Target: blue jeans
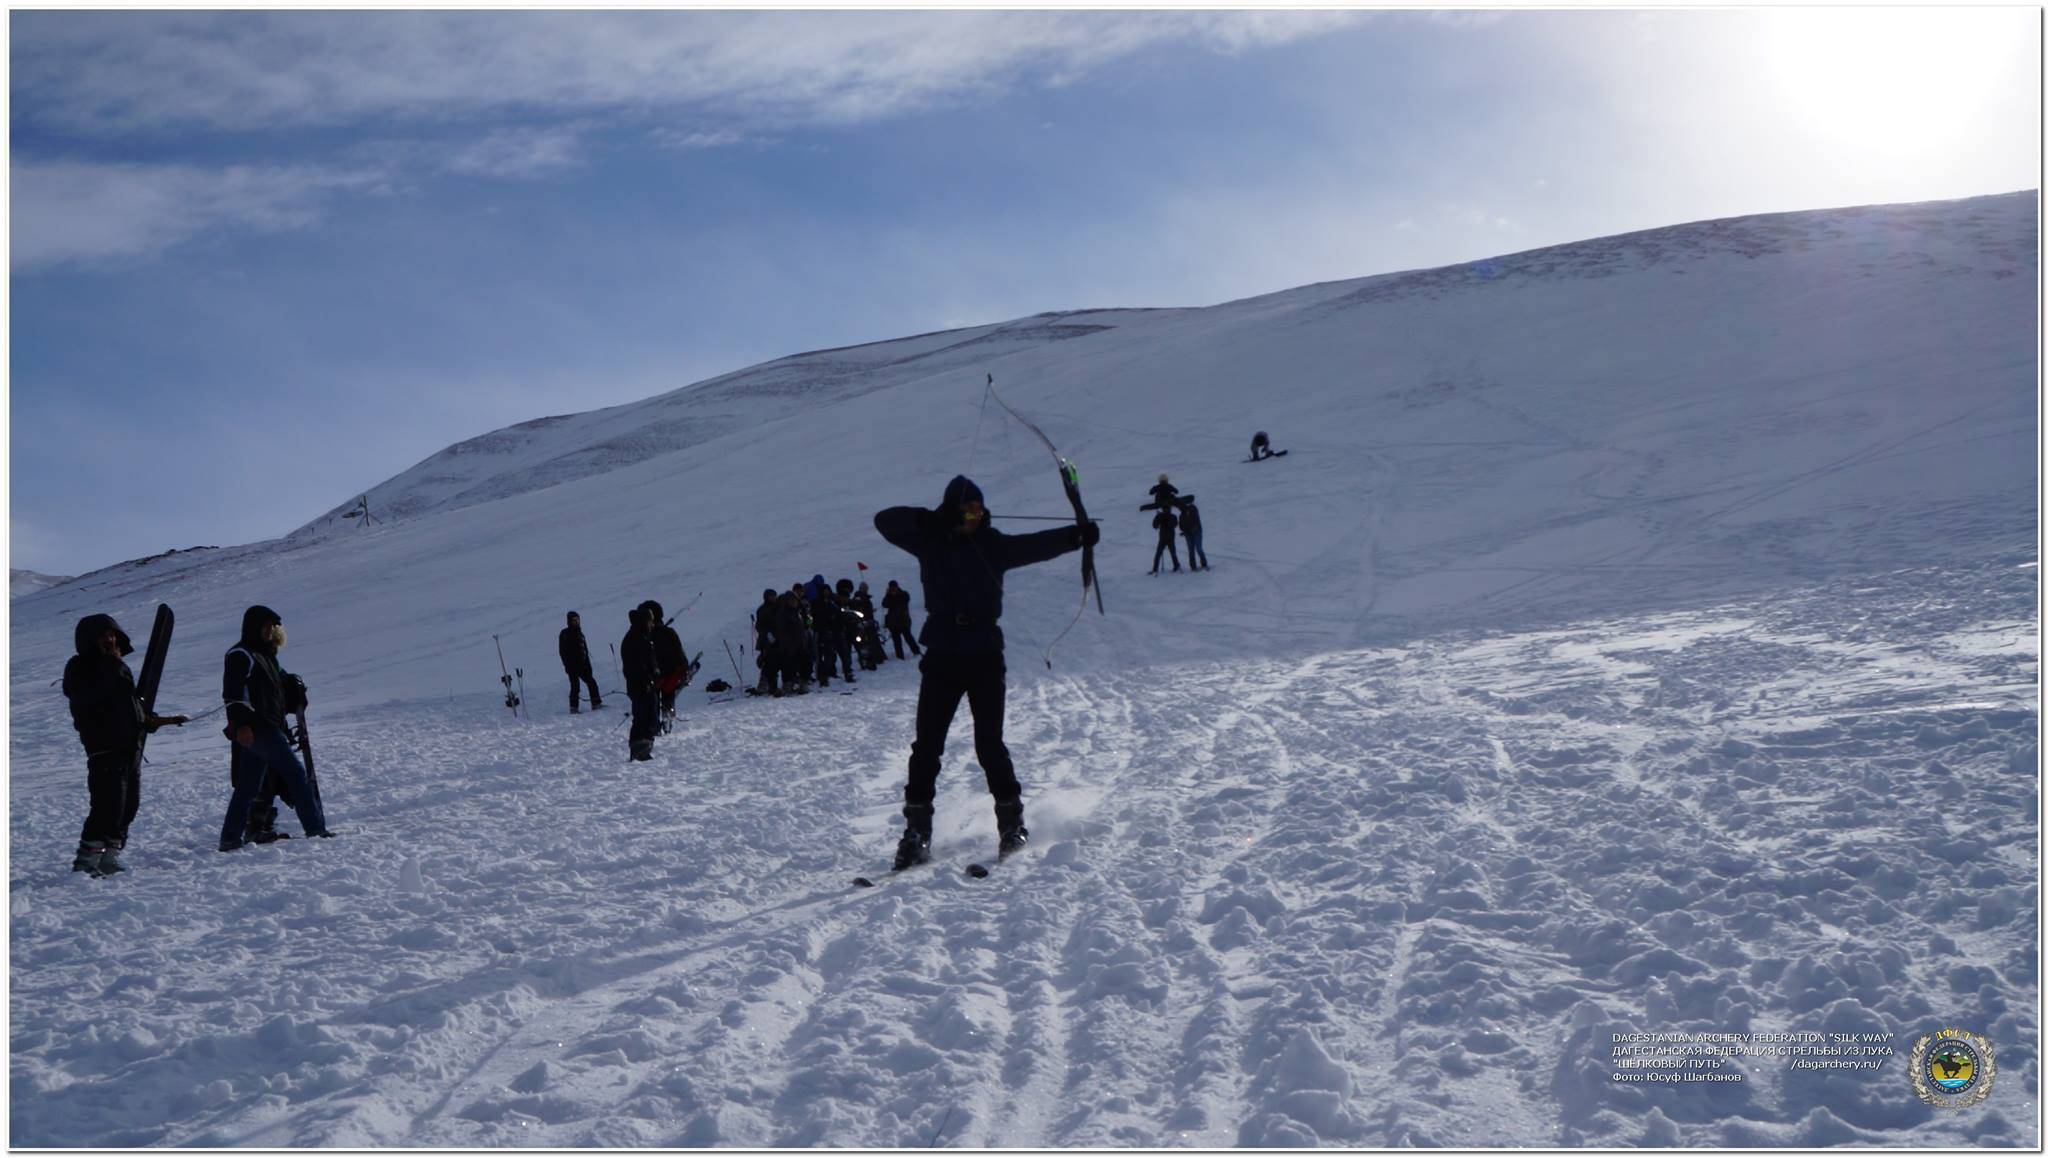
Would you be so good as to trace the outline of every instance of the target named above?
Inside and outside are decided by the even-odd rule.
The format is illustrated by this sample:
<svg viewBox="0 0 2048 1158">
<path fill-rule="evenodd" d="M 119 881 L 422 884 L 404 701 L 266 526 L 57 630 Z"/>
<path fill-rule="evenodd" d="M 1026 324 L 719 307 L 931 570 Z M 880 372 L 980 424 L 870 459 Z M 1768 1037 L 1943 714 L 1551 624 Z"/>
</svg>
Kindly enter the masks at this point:
<svg viewBox="0 0 2048 1158">
<path fill-rule="evenodd" d="M 1208 569 L 1208 563 L 1202 547 L 1202 533 L 1198 531 L 1191 534 L 1183 535 L 1186 540 L 1188 560 L 1190 569 Z"/>
<path fill-rule="evenodd" d="M 310 837 L 327 830 L 320 804 L 315 798 L 304 769 L 290 740 L 282 731 L 267 723 L 252 724 L 253 744 L 248 748 L 232 744 L 231 771 L 234 788 L 219 841 L 223 845 L 242 844 L 251 808 L 268 772 L 275 772 L 282 780 L 304 833 Z"/>
</svg>

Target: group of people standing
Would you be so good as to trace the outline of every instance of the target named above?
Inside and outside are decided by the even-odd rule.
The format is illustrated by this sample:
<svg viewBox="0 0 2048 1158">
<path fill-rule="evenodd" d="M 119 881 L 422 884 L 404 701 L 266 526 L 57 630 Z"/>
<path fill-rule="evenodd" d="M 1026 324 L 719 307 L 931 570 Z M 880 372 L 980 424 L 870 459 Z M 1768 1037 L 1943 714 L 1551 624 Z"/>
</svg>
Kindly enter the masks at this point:
<svg viewBox="0 0 2048 1158">
<path fill-rule="evenodd" d="M 225 653 L 223 679 L 224 736 L 230 741 L 230 798 L 218 841 L 223 853 L 288 837 L 274 827 L 280 798 L 295 811 L 305 837 L 331 837 L 316 783 L 296 750 L 286 715 L 306 709 L 306 684 L 277 662 L 287 637 L 279 614 L 257 604 L 245 610 L 240 639 Z M 147 709 L 124 658 L 134 650 L 130 638 L 110 614 L 84 616 L 74 628 L 75 655 L 67 662 L 62 681 L 72 720 L 87 755 L 89 810 L 71 868 L 102 877 L 127 870 L 120 858 L 139 807 L 141 737 L 165 726 L 183 725 L 190 717 L 157 715 Z"/>
<path fill-rule="evenodd" d="M 891 579 L 882 600 L 883 616 L 878 627 L 875 604 L 866 583 L 844 578 L 829 586 L 820 573 L 807 582 L 794 583 L 786 592 L 764 589 L 761 603 L 752 614 L 756 663 L 759 674 L 752 693 L 777 697 L 807 693 L 812 687 L 827 688 L 834 677 L 856 684 L 855 666 L 872 672 L 888 658 L 880 633 L 885 629 L 894 641 L 897 658 L 903 659 L 906 641 L 912 654 L 919 653 L 916 641 L 910 638 L 909 595 Z"/>
<path fill-rule="evenodd" d="M 1162 558 L 1171 558 L 1173 572 L 1182 571 L 1178 553 L 1175 548 L 1174 535 L 1177 528 L 1186 541 L 1189 571 L 1209 570 L 1208 560 L 1202 546 L 1202 527 L 1200 515 L 1192 494 L 1181 495 L 1165 473 L 1158 475 L 1158 482 L 1150 491 L 1154 501 L 1143 505 L 1138 509 L 1157 511 L 1151 524 L 1159 534 L 1150 574 L 1158 574 Z"/>
<path fill-rule="evenodd" d="M 892 580 L 882 599 L 883 621 L 899 657 L 919 655 L 921 676 L 903 802 L 905 827 L 893 862 L 897 870 L 929 860 L 937 776 L 949 728 L 963 698 L 974 719 L 974 749 L 994 803 L 999 857 L 1013 855 L 1027 843 L 1021 785 L 1003 738 L 1006 674 L 1001 617 L 1004 573 L 1095 544 L 1101 531 L 1093 521 L 1022 535 L 1007 535 L 990 526 L 979 487 L 962 475 L 950 481 L 937 508 L 895 507 L 876 513 L 873 524 L 885 540 L 917 558 L 927 620 L 912 639 L 909 593 Z M 278 798 L 292 807 L 306 836 L 331 837 L 316 785 L 294 748 L 284 715 L 305 709 L 305 684 L 277 664 L 286 638 L 280 615 L 265 606 L 251 606 L 245 613 L 241 637 L 225 656 L 223 692 L 233 791 L 219 841 L 222 852 L 281 838 L 274 825 Z M 118 857 L 135 812 L 140 734 L 187 721 L 146 712 L 123 658 L 133 647 L 110 615 L 81 619 L 63 684 L 86 753 L 91 807 L 74 867 L 97 874 L 122 871 Z M 785 592 L 765 591 L 754 619 L 761 692 L 782 696 L 839 677 L 853 683 L 857 649 L 870 669 L 886 659 L 866 586 L 844 578 L 829 588 L 818 574 Z M 659 604 L 651 599 L 628 612 L 630 627 L 618 650 L 621 672 L 632 706 L 631 759 L 644 762 L 693 665 Z M 559 654 L 570 680 L 570 712 L 580 712 L 580 692 L 587 687 L 593 710 L 603 704 L 578 614 L 571 611 L 559 638 Z M 1204 568 L 1198 512 L 1162 476 L 1153 494 L 1165 524 L 1161 550 L 1170 548 L 1175 508 L 1196 568 Z"/>
</svg>

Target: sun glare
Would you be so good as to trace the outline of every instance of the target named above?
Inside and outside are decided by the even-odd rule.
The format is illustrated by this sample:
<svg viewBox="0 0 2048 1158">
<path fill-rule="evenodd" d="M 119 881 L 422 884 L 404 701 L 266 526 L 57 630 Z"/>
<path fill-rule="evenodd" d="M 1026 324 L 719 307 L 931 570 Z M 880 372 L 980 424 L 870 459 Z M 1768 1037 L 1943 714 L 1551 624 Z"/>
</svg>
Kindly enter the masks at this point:
<svg viewBox="0 0 2048 1158">
<path fill-rule="evenodd" d="M 1977 135 L 1980 119 L 1993 113 L 1992 95 L 2009 81 L 2004 74 L 2021 44 L 2032 45 L 2037 32 L 2032 9 L 1831 8 L 1761 12 L 1765 81 L 1774 85 L 1788 123 L 1811 134 L 1841 160 L 1893 168 L 1938 160 L 1954 135 Z"/>
</svg>

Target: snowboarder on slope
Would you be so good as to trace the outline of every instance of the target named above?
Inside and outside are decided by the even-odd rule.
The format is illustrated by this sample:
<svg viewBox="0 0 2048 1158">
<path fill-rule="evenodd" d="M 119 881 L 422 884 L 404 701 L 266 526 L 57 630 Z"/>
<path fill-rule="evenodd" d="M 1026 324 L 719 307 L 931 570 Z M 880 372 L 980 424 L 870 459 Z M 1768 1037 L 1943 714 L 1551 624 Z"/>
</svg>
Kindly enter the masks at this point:
<svg viewBox="0 0 2048 1158">
<path fill-rule="evenodd" d="M 72 868 L 98 876 L 126 871 L 118 859 L 139 804 L 139 769 L 136 754 L 141 735 L 165 725 L 182 725 L 188 717 L 155 715 L 145 712 L 131 671 L 121 657 L 133 652 L 131 641 L 111 615 L 96 614 L 83 617 L 75 627 L 76 654 L 68 660 L 61 681 L 72 719 L 87 755 L 87 782 L 90 806 Z"/>
<path fill-rule="evenodd" d="M 1267 433 L 1263 431 L 1257 431 L 1253 437 L 1251 444 L 1251 460 L 1255 461 L 1274 456 Z"/>
<path fill-rule="evenodd" d="M 558 652 L 568 677 L 570 710 L 572 714 L 580 713 L 579 697 L 582 685 L 588 685 L 592 710 L 602 709 L 601 696 L 595 679 L 586 640 L 581 630 L 579 613 L 570 610 L 566 617 L 567 625 L 558 635 Z"/>
<path fill-rule="evenodd" d="M 976 754 L 994 802 L 1001 857 L 1023 850 L 1027 841 L 1020 785 L 1001 733 L 1006 683 L 1002 633 L 999 626 L 1004 572 L 1048 560 L 1099 541 L 1100 531 L 1092 522 L 1011 537 L 988 525 L 981 489 L 963 475 L 951 479 L 936 510 L 901 505 L 875 514 L 875 527 L 887 541 L 917 557 L 927 617 L 919 637 L 925 649 L 903 810 L 906 826 L 893 863 L 897 870 L 928 860 L 936 782 L 947 733 L 962 696 L 967 697 L 974 724 Z"/>
<path fill-rule="evenodd" d="M 219 838 L 219 851 L 232 851 L 253 840 L 264 844 L 274 822 L 274 801 L 280 793 L 291 804 L 306 837 L 331 837 L 322 808 L 291 740 L 284 716 L 297 707 L 287 684 L 295 686 L 276 660 L 287 639 L 279 614 L 261 604 L 246 608 L 240 639 L 224 656 L 223 696 L 228 721 L 224 731 L 231 741 L 231 776 L 233 791 Z"/>
</svg>

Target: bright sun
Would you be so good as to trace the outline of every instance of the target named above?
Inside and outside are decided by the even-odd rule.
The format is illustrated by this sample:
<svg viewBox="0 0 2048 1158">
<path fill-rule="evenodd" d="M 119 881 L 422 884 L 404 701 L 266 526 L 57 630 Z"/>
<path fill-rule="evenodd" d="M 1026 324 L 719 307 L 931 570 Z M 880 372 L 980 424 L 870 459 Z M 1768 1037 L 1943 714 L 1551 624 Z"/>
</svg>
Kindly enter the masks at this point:
<svg viewBox="0 0 2048 1158">
<path fill-rule="evenodd" d="M 1977 133 L 2018 47 L 2036 44 L 2037 27 L 2034 10 L 1946 8 L 1806 8 L 1762 11 L 1766 81 L 1774 85 L 1788 121 L 1814 135 L 1830 147 L 1880 165 L 1906 165 L 1940 156 L 1948 138 Z"/>
</svg>

